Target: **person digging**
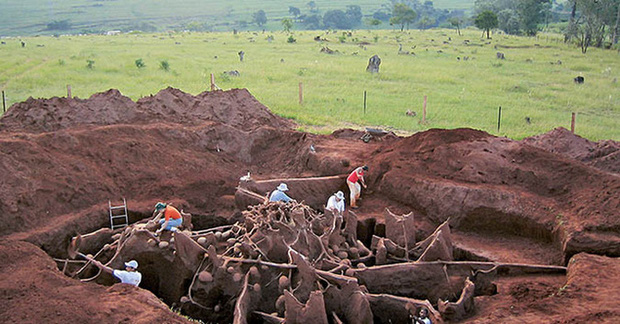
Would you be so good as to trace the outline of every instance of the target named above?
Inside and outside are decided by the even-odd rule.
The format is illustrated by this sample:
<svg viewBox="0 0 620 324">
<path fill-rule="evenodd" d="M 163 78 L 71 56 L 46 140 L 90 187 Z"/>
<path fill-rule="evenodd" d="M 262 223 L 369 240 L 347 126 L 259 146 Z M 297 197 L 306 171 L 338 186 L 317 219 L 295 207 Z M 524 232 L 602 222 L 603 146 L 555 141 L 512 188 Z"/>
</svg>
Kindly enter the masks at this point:
<svg viewBox="0 0 620 324">
<path fill-rule="evenodd" d="M 162 231 L 166 230 L 176 232 L 183 222 L 183 219 L 180 212 L 174 207 L 170 205 L 160 202 L 155 205 L 155 213 L 157 213 L 153 221 L 157 223 L 161 224 L 161 226 L 154 234 L 159 235 Z"/>
<path fill-rule="evenodd" d="M 269 198 L 269 202 L 274 202 L 281 201 L 286 203 L 290 202 L 294 202 L 295 200 L 290 197 L 285 193 L 288 189 L 287 185 L 284 183 L 280 183 L 278 187 L 270 194 Z"/>
<path fill-rule="evenodd" d="M 142 277 L 141 273 L 137 271 L 138 265 L 137 261 L 133 260 L 125 263 L 125 270 L 117 270 L 103 264 L 99 261 L 91 259 L 91 263 L 105 272 L 112 274 L 115 278 L 119 279 L 123 283 L 130 284 L 138 287 L 141 281 Z"/>
<path fill-rule="evenodd" d="M 357 202 L 360 198 L 361 192 L 361 186 L 367 188 L 364 178 L 364 172 L 369 170 L 368 166 L 364 165 L 355 169 L 351 173 L 347 178 L 346 182 L 350 190 L 350 208 L 354 209 L 360 208 L 357 206 Z"/>
<path fill-rule="evenodd" d="M 345 207 L 344 194 L 342 191 L 338 191 L 338 192 L 332 195 L 328 200 L 325 210 L 327 210 L 331 211 L 334 215 L 342 217 L 343 214 L 345 210 Z"/>
</svg>

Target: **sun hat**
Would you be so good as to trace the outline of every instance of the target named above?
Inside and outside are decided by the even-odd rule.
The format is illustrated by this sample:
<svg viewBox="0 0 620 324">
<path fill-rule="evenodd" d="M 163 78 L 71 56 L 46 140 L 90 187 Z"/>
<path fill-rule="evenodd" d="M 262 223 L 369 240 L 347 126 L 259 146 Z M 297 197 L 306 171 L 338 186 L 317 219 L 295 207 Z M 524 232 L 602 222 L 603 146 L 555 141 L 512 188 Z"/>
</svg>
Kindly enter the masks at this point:
<svg viewBox="0 0 620 324">
<path fill-rule="evenodd" d="M 155 206 L 155 210 L 158 210 L 166 208 L 166 204 L 161 202 L 158 202 Z"/>
<path fill-rule="evenodd" d="M 280 184 L 277 188 L 278 190 L 283 191 L 288 191 L 288 188 L 286 184 L 284 183 L 280 183 Z"/>
<path fill-rule="evenodd" d="M 134 260 L 132 260 L 130 261 L 125 263 L 126 268 L 127 267 L 130 267 L 136 269 L 138 268 L 138 262 Z"/>
<path fill-rule="evenodd" d="M 338 191 L 335 195 L 337 198 L 341 200 L 344 199 L 344 193 L 342 191 Z"/>
</svg>

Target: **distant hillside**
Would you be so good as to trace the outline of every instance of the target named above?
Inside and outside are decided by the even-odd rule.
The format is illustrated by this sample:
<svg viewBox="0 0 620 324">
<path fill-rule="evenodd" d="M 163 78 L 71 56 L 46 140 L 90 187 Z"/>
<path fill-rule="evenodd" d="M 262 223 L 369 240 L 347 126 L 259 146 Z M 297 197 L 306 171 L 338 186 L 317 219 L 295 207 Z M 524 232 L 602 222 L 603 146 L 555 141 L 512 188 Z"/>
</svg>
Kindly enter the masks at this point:
<svg viewBox="0 0 620 324">
<path fill-rule="evenodd" d="M 87 33 L 98 33 L 115 30 L 125 31 L 139 30 L 148 32 L 185 29 L 207 31 L 281 29 L 280 21 L 284 18 L 296 18 L 294 29 L 317 28 L 302 24 L 299 18 L 291 15 L 288 8 L 293 7 L 298 9 L 301 16 L 321 16 L 326 12 L 332 10 L 347 11 L 347 6 L 358 5 L 364 18 L 370 18 L 378 11 L 389 13 L 391 1 L 355 0 L 317 1 L 293 0 L 238 0 L 226 1 L 204 0 L 178 0 L 174 1 L 152 0 L 4 0 L 0 10 L 0 36 L 21 36 Z M 468 11 L 473 8 L 474 0 L 435 0 L 432 7 L 440 9 Z M 264 10 L 267 21 L 262 27 L 253 22 L 252 15 L 260 10 Z M 363 21 L 355 28 L 370 28 Z M 384 22 L 380 28 L 387 28 L 388 23 Z M 410 4 L 416 1 L 402 1 Z M 425 0 L 418 3 L 424 4 Z"/>
</svg>

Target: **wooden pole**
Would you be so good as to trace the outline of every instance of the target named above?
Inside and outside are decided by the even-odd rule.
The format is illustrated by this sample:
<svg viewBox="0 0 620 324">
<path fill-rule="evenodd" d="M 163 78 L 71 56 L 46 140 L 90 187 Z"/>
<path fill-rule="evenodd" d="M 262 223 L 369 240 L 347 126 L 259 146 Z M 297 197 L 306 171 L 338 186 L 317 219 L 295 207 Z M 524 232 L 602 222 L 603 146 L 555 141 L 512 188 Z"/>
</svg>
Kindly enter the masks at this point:
<svg viewBox="0 0 620 324">
<path fill-rule="evenodd" d="M 300 105 L 303 104 L 303 83 L 301 82 L 299 82 L 299 103 Z"/>
<path fill-rule="evenodd" d="M 6 91 L 2 90 L 2 97 L 3 109 L 3 113 L 7 112 L 6 111 L 6 105 L 5 96 L 5 92 Z"/>
<path fill-rule="evenodd" d="M 498 115 L 498 129 L 497 127 L 498 132 L 500 131 L 501 121 L 501 110 L 502 110 L 501 106 L 499 106 Z"/>
<path fill-rule="evenodd" d="M 425 94 L 424 98 L 423 109 L 423 115 L 422 122 L 426 122 L 427 106 L 427 97 Z"/>
<path fill-rule="evenodd" d="M 215 78 L 213 73 L 211 73 L 210 76 L 210 85 L 211 91 L 215 91 Z"/>
<path fill-rule="evenodd" d="M 576 115 L 576 113 L 574 112 L 572 113 L 571 126 L 571 133 L 573 133 L 574 135 L 575 131 Z"/>
<path fill-rule="evenodd" d="M 364 114 L 366 113 L 367 103 L 367 92 L 366 90 L 364 91 L 363 106 L 364 110 Z"/>
<path fill-rule="evenodd" d="M 71 87 L 72 86 L 68 84 L 67 87 L 67 98 L 70 99 L 72 98 Z"/>
</svg>

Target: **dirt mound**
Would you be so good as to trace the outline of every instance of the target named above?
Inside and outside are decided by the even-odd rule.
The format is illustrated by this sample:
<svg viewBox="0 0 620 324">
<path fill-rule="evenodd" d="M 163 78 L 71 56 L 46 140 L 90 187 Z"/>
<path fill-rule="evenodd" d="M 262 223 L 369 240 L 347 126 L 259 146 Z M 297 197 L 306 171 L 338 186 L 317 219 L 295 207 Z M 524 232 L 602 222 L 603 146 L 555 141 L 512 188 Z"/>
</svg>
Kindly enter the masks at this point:
<svg viewBox="0 0 620 324">
<path fill-rule="evenodd" d="M 494 137 L 483 132 L 471 130 L 431 130 L 402 140 L 376 150 L 371 163 L 371 180 L 385 196 L 411 206 L 414 210 L 436 222 L 442 222 L 450 218 L 453 226 L 471 231 L 482 231 L 527 236 L 550 242 L 555 241 L 559 235 L 567 246 L 580 246 L 574 250 L 586 249 L 592 252 L 618 256 L 620 252 L 616 244 L 603 238 L 610 234 L 616 237 L 620 222 L 618 211 L 620 207 L 620 180 L 615 176 L 595 170 L 583 164 L 510 139 Z M 573 254 L 567 252 L 567 259 Z"/>
<path fill-rule="evenodd" d="M 226 91 L 204 92 L 196 96 L 191 95 L 174 88 L 166 88 L 155 95 L 140 99 L 137 103 L 124 96 L 117 89 L 95 94 L 88 99 L 68 98 L 35 99 L 31 98 L 24 102 L 13 104 L 0 120 L 0 131 L 49 132 L 82 126 L 126 124 L 177 123 L 196 125 L 208 121 L 220 123 L 245 131 L 252 131 L 259 127 L 290 128 L 295 125 L 291 121 L 274 115 L 245 89 L 237 89 Z"/>
<path fill-rule="evenodd" d="M 523 141 L 524 143 L 555 153 L 580 161 L 604 171 L 615 173 L 620 173 L 620 143 L 615 141 L 609 140 L 594 142 L 590 141 L 572 133 L 566 129 L 561 127 L 544 134 L 526 138 Z"/>
<path fill-rule="evenodd" d="M 81 283 L 58 272 L 57 265 L 46 254 L 34 245 L 24 242 L 2 242 L 0 246 L 0 275 L 7 279 L 0 282 L 0 290 L 3 301 L 0 305 L 0 315 L 4 323 L 90 323 L 94 322 L 105 323 L 151 323 L 155 322 L 166 323 L 190 323 L 187 320 L 171 312 L 168 307 L 149 291 L 124 284 L 118 284 L 111 287 L 107 287 L 91 283 Z"/>
</svg>

